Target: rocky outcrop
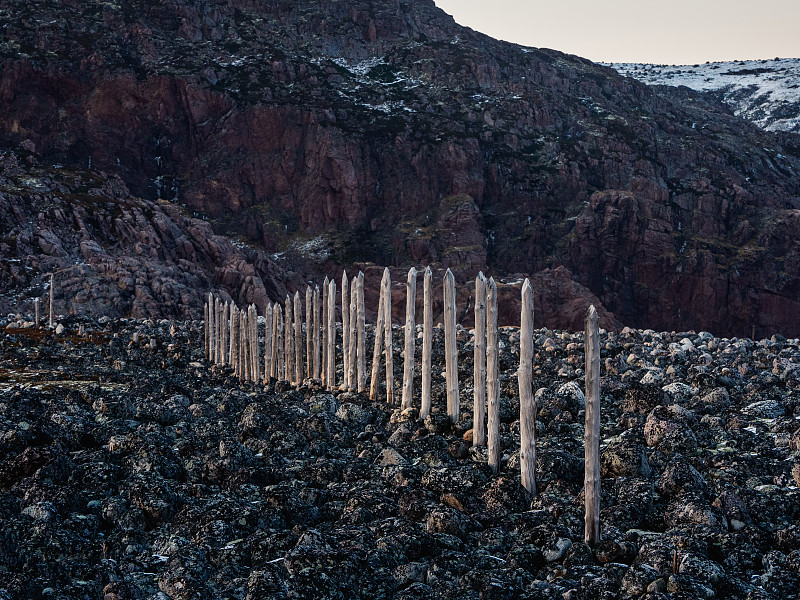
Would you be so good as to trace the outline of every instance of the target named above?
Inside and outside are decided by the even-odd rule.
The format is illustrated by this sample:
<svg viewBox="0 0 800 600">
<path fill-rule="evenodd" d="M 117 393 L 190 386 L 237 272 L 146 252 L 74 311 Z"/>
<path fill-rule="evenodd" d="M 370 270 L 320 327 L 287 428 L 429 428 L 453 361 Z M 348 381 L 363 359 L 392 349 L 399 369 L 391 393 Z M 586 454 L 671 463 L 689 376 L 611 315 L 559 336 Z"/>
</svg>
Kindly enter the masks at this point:
<svg viewBox="0 0 800 600">
<path fill-rule="evenodd" d="M 653 89 L 577 57 L 499 42 L 457 25 L 429 0 L 332 3 L 150 1 L 31 3 L 14 0 L 0 10 L 8 27 L 0 51 L 0 142 L 15 144 L 30 138 L 46 160 L 97 168 L 119 175 L 135 195 L 150 199 L 167 198 L 214 218 L 216 232 L 242 236 L 272 252 L 319 240 L 337 267 L 359 261 L 401 266 L 429 262 L 461 268 L 464 281 L 483 269 L 500 277 L 518 273 L 550 275 L 562 266 L 624 323 L 668 329 L 702 328 L 725 334 L 798 333 L 798 243 L 791 233 L 800 207 L 800 146 L 793 135 L 780 139 L 734 117 L 711 99 L 684 89 Z"/>
<path fill-rule="evenodd" d="M 205 293 L 213 290 L 241 305 L 255 303 L 262 308 L 268 300 L 282 297 L 293 278 L 260 252 L 234 246 L 228 238 L 214 234 L 209 223 L 188 216 L 184 208 L 163 200 L 155 202 L 132 197 L 121 179 L 101 172 L 42 166 L 32 152 L 24 150 L 0 153 L 0 270 L 4 284 L 0 294 L 0 313 L 29 310 L 34 297 L 44 296 L 50 273 L 55 273 L 55 314 L 73 313 L 100 316 L 117 316 L 187 318 L 200 316 Z"/>
</svg>

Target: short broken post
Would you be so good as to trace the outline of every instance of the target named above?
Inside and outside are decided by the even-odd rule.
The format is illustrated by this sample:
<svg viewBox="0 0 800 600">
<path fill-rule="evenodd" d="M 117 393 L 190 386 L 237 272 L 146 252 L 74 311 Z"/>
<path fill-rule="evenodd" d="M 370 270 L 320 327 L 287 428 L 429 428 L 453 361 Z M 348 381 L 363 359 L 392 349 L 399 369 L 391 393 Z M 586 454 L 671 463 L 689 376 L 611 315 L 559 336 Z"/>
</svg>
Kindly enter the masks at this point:
<svg viewBox="0 0 800 600">
<path fill-rule="evenodd" d="M 599 442 L 600 438 L 600 353 L 598 315 L 595 308 L 592 304 L 587 311 L 585 323 L 585 375 L 586 397 L 585 426 L 585 478 L 584 485 L 585 507 L 585 542 L 592 547 L 600 540 L 600 528 L 599 524 L 601 483 L 600 474 Z"/>
<path fill-rule="evenodd" d="M 40 318 L 40 314 L 39 307 L 40 301 L 38 297 L 34 299 L 35 318 L 34 316 L 34 319 L 35 327 L 39 328 Z"/>
<path fill-rule="evenodd" d="M 458 420 L 460 412 L 458 378 L 458 367 L 456 333 L 456 305 L 454 276 L 449 268 L 445 273 L 443 285 L 444 293 L 445 354 L 447 410 L 450 421 L 455 424 Z"/>
<path fill-rule="evenodd" d="M 494 473 L 499 472 L 500 460 L 499 435 L 499 387 L 497 313 L 497 289 L 494 279 L 490 278 L 487 284 L 487 385 L 488 417 L 487 421 L 488 445 L 488 464 Z"/>
<path fill-rule="evenodd" d="M 486 426 L 485 422 L 486 402 L 486 278 L 480 271 L 475 281 L 475 307 L 474 312 L 475 316 L 474 335 L 474 365 L 473 378 L 474 382 L 473 415 L 473 446 L 482 446 L 486 444 Z"/>
<path fill-rule="evenodd" d="M 533 329 L 534 316 L 533 293 L 530 281 L 526 278 L 523 284 L 521 294 L 522 298 L 520 336 L 520 361 L 518 373 L 518 380 L 520 399 L 520 434 L 521 438 L 520 453 L 521 484 L 531 495 L 536 495 L 535 469 L 536 455 L 535 439 L 536 407 L 535 401 L 532 391 Z"/>
<path fill-rule="evenodd" d="M 405 410 L 412 407 L 413 399 L 413 386 L 416 330 L 415 321 L 416 295 L 416 283 L 417 271 L 413 266 L 409 271 L 407 279 L 406 290 L 406 309 L 404 359 L 404 367 L 402 397 L 401 409 Z"/>
</svg>

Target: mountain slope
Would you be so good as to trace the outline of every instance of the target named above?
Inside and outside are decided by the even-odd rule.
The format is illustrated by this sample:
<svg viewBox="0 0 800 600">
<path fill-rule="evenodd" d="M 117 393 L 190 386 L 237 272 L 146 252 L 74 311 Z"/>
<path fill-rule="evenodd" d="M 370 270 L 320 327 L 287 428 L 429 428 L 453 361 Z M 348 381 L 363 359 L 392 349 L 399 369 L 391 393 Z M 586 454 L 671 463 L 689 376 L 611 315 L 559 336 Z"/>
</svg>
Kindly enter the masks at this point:
<svg viewBox="0 0 800 600">
<path fill-rule="evenodd" d="M 736 115 L 749 120 L 768 131 L 800 133 L 800 59 L 776 59 L 769 60 L 756 60 L 706 63 L 701 65 L 670 66 L 650 64 L 620 63 L 609 65 L 621 73 L 651 85 L 685 86 L 698 91 L 706 92 L 731 107 Z"/>
<path fill-rule="evenodd" d="M 243 234 L 268 249 L 301 256 L 309 246 L 325 252 L 330 263 L 435 264 L 458 267 L 461 282 L 484 268 L 495 274 L 536 273 L 563 265 L 625 323 L 663 329 L 704 328 L 725 334 L 799 332 L 794 315 L 800 307 L 800 249 L 793 233 L 800 204 L 800 144 L 795 136 L 781 140 L 734 117 L 713 100 L 686 89 L 653 89 L 580 58 L 502 43 L 459 26 L 430 1 L 285 2 L 211 1 L 13 2 L 2 8 L 6 31 L 0 52 L 0 143 L 15 144 L 30 138 L 45 159 L 117 172 L 137 196 L 171 199 L 210 216 L 218 233 Z"/>
</svg>

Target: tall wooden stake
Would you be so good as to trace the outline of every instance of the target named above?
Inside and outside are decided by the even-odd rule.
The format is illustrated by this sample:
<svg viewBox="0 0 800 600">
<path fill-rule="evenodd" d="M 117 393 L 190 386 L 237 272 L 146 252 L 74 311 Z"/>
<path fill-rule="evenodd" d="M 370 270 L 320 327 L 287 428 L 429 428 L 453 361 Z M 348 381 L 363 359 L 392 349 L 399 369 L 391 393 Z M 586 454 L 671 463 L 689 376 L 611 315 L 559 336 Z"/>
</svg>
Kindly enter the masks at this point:
<svg viewBox="0 0 800 600">
<path fill-rule="evenodd" d="M 356 391 L 357 385 L 356 381 L 357 375 L 357 339 L 358 333 L 357 328 L 358 278 L 354 276 L 351 282 L 350 295 L 350 306 L 349 333 L 348 338 L 349 342 L 348 347 L 348 372 L 346 389 L 351 392 Z"/>
<path fill-rule="evenodd" d="M 349 337 L 350 329 L 349 325 L 350 321 L 349 316 L 349 281 L 345 270 L 343 272 L 341 286 L 341 302 L 342 324 L 342 331 L 343 379 L 343 386 L 345 390 L 349 387 L 349 383 L 348 379 L 349 375 Z"/>
<path fill-rule="evenodd" d="M 285 358 L 285 379 L 290 382 L 294 382 L 295 379 L 294 374 L 295 369 L 294 365 L 293 342 L 292 311 L 292 298 L 287 294 L 284 304 L 284 336 Z"/>
<path fill-rule="evenodd" d="M 454 276 L 449 268 L 445 275 L 443 283 L 444 293 L 445 349 L 446 373 L 447 409 L 450 420 L 453 424 L 458 421 L 460 409 L 458 382 L 458 367 L 456 333 L 456 305 Z"/>
<path fill-rule="evenodd" d="M 366 343 L 365 322 L 364 283 L 364 273 L 359 271 L 357 279 L 357 317 L 358 321 L 357 326 L 357 352 L 358 372 L 357 391 L 360 393 L 366 391 L 366 360 L 365 347 Z"/>
<path fill-rule="evenodd" d="M 280 380 L 286 380 L 286 363 L 284 335 L 284 318 L 280 303 L 276 303 L 277 309 L 277 337 L 276 341 L 277 353 L 277 378 Z"/>
<path fill-rule="evenodd" d="M 585 326 L 585 374 L 586 396 L 585 429 L 585 483 L 584 487 L 585 499 L 585 542 L 593 547 L 600 539 L 600 528 L 599 524 L 601 487 L 599 447 L 600 435 L 600 353 L 598 315 L 593 304 L 587 311 Z"/>
<path fill-rule="evenodd" d="M 386 315 L 384 286 L 382 281 L 380 289 L 379 302 L 377 313 L 377 320 L 375 328 L 375 334 L 371 372 L 370 399 L 374 401 L 377 400 L 378 382 L 379 375 L 380 361 L 384 336 L 384 326 Z M 386 280 L 388 269 L 384 271 L 383 280 Z"/>
<path fill-rule="evenodd" d="M 416 296 L 416 283 L 417 271 L 413 266 L 409 271 L 407 279 L 406 292 L 406 312 L 404 358 L 404 370 L 401 408 L 406 409 L 411 407 L 413 403 L 413 385 L 416 329 L 415 320 Z"/>
<path fill-rule="evenodd" d="M 384 309 L 386 314 L 384 323 L 385 337 L 384 341 L 385 351 L 386 379 L 386 385 L 387 403 L 393 406 L 394 402 L 393 353 L 392 332 L 392 307 L 391 284 L 391 277 L 388 268 L 385 268 L 384 277 L 382 284 L 385 289 L 385 298 Z"/>
<path fill-rule="evenodd" d="M 486 401 L 486 279 L 480 271 L 475 281 L 475 315 L 474 364 L 474 375 L 473 440 L 473 445 L 482 446 L 486 444 L 486 427 L 485 423 Z"/>
<path fill-rule="evenodd" d="M 265 335 L 264 370 L 264 377 L 265 383 L 269 380 L 272 375 L 272 343 L 273 309 L 272 303 L 268 301 L 265 310 Z"/>
<path fill-rule="evenodd" d="M 306 377 L 310 378 L 314 377 L 313 370 L 313 337 L 312 335 L 313 331 L 312 327 L 313 315 L 313 294 L 310 284 L 306 289 L 305 302 L 306 328 Z"/>
<path fill-rule="evenodd" d="M 315 286 L 313 297 L 313 372 L 312 377 L 317 379 L 321 377 L 320 349 L 320 330 L 322 325 L 321 320 L 321 300 L 319 287 Z"/>
<path fill-rule="evenodd" d="M 496 474 L 499 469 L 500 458 L 499 437 L 499 392 L 497 310 L 497 291 L 494 279 L 490 278 L 487 284 L 487 385 L 488 415 L 488 464 Z"/>
<path fill-rule="evenodd" d="M 336 322 L 335 318 L 336 308 L 336 282 L 332 279 L 329 283 L 328 300 L 328 335 L 327 340 L 328 344 L 327 351 L 327 385 L 329 390 L 335 389 L 336 385 L 335 356 L 336 358 Z"/>
<path fill-rule="evenodd" d="M 49 297 L 49 328 L 54 328 L 54 276 L 51 272 L 50 276 Z"/>
<path fill-rule="evenodd" d="M 433 316 L 432 309 L 432 272 L 429 266 L 425 268 L 423 283 L 423 337 L 421 375 L 422 392 L 421 403 L 420 417 L 424 419 L 431 413 L 431 371 Z"/>
<path fill-rule="evenodd" d="M 328 375 L 328 347 L 329 325 L 329 311 L 330 305 L 328 297 L 329 295 L 329 280 L 327 276 L 323 280 L 322 301 L 322 348 L 321 377 L 323 385 L 326 389 L 329 388 Z"/>
<path fill-rule="evenodd" d="M 304 379 L 303 358 L 302 318 L 302 307 L 299 292 L 296 291 L 294 298 L 294 335 L 295 357 L 295 379 L 298 384 L 302 383 Z"/>
<path fill-rule="evenodd" d="M 520 399 L 520 428 L 521 442 L 520 451 L 521 485 L 532 494 L 536 494 L 535 470 L 536 454 L 535 439 L 536 425 L 536 405 L 532 390 L 533 331 L 534 317 L 533 292 L 529 279 L 525 279 L 521 290 L 522 298 L 520 336 L 520 362 L 518 374 L 518 379 Z"/>
</svg>

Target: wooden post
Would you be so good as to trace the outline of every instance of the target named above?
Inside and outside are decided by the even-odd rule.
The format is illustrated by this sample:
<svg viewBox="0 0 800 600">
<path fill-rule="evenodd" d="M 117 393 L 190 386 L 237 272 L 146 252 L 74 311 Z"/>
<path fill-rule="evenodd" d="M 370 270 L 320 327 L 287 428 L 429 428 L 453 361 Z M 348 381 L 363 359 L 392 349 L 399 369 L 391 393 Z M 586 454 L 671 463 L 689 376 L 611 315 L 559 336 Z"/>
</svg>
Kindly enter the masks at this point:
<svg viewBox="0 0 800 600">
<path fill-rule="evenodd" d="M 443 284 L 444 290 L 445 351 L 446 369 L 447 407 L 448 415 L 452 423 L 458 422 L 460 407 L 458 381 L 458 366 L 456 332 L 456 305 L 454 276 L 449 268 L 445 275 Z"/>
<path fill-rule="evenodd" d="M 261 378 L 260 369 L 260 354 L 257 323 L 258 319 L 257 308 L 255 304 L 251 304 L 252 311 L 251 315 L 252 355 L 253 366 L 252 368 L 253 382 L 258 383 Z"/>
<path fill-rule="evenodd" d="M 294 382 L 294 365 L 292 319 L 292 302 L 291 297 L 287 294 L 284 303 L 284 340 L 285 362 L 285 379 L 290 382 Z"/>
<path fill-rule="evenodd" d="M 377 400 L 377 396 L 380 361 L 385 328 L 384 324 L 386 315 L 384 286 L 382 281 L 380 289 L 379 300 L 375 330 L 375 334 L 371 372 L 370 399 L 374 401 Z M 383 279 L 386 279 L 388 270 L 384 271 Z"/>
<path fill-rule="evenodd" d="M 358 370 L 357 375 L 358 379 L 357 384 L 357 391 L 360 393 L 366 391 L 366 360 L 365 347 L 366 343 L 365 324 L 365 315 L 364 292 L 363 281 L 364 283 L 364 273 L 359 271 L 357 279 L 357 317 L 358 321 L 357 326 L 357 342 Z"/>
<path fill-rule="evenodd" d="M 349 281 L 345 270 L 343 271 L 341 287 L 341 302 L 342 324 L 342 336 L 343 374 L 343 388 L 348 390 L 349 384 L 349 354 L 349 343 L 350 323 L 349 314 L 350 310 L 349 303 Z"/>
<path fill-rule="evenodd" d="M 322 355 L 321 368 L 321 377 L 323 385 L 326 389 L 329 387 L 328 376 L 328 346 L 329 324 L 329 310 L 330 306 L 328 297 L 329 295 L 329 280 L 327 276 L 323 280 L 322 301 L 322 346 L 321 351 Z"/>
<path fill-rule="evenodd" d="M 534 315 L 533 292 L 529 279 L 525 278 L 521 292 L 522 298 L 520 335 L 520 362 L 518 374 L 518 379 L 520 399 L 520 428 L 521 442 L 520 451 L 521 485 L 533 495 L 536 495 L 535 469 L 536 457 L 535 435 L 536 431 L 536 405 L 532 390 L 532 372 Z"/>
<path fill-rule="evenodd" d="M 391 283 L 391 277 L 388 268 L 385 268 L 384 279 L 381 285 L 385 287 L 385 296 L 384 309 L 386 314 L 384 323 L 385 333 L 384 345 L 385 349 L 386 381 L 386 387 L 387 403 L 393 406 L 394 402 L 393 356 L 392 331 L 392 306 Z"/>
<path fill-rule="evenodd" d="M 494 279 L 490 278 L 487 284 L 487 364 L 488 436 L 488 463 L 493 472 L 497 473 L 499 469 L 500 458 L 499 437 L 499 394 L 497 308 L 497 291 Z"/>
<path fill-rule="evenodd" d="M 313 370 L 312 378 L 321 378 L 321 371 L 320 354 L 321 350 L 320 345 L 321 314 L 320 291 L 318 286 L 315 286 L 313 297 Z"/>
<path fill-rule="evenodd" d="M 240 358 L 241 366 L 240 381 L 248 381 L 250 375 L 249 371 L 250 366 L 249 355 L 249 335 L 247 319 L 247 312 L 245 308 L 240 313 L 240 343 L 241 349 Z"/>
<path fill-rule="evenodd" d="M 222 360 L 222 333 L 223 329 L 222 324 L 222 320 L 223 304 L 220 298 L 215 298 L 215 321 L 216 337 L 215 360 L 216 364 L 220 364 Z"/>
<path fill-rule="evenodd" d="M 336 386 L 335 360 L 336 356 L 336 322 L 335 318 L 336 306 L 336 283 L 334 279 L 329 282 L 328 299 L 328 321 L 327 354 L 327 386 L 329 390 L 334 390 Z"/>
<path fill-rule="evenodd" d="M 401 408 L 406 409 L 412 407 L 413 401 L 413 385 L 416 329 L 415 322 L 416 294 L 416 283 L 417 271 L 413 266 L 408 273 L 406 289 L 407 294 L 406 303 L 405 341 L 404 352 L 404 371 Z"/>
<path fill-rule="evenodd" d="M 54 276 L 51 272 L 50 276 L 49 297 L 49 328 L 54 328 Z"/>
<path fill-rule="evenodd" d="M 298 384 L 302 383 L 304 379 L 303 360 L 302 318 L 302 308 L 299 291 L 296 291 L 294 298 L 294 325 L 295 369 L 295 379 Z"/>
<path fill-rule="evenodd" d="M 312 351 L 313 347 L 312 342 L 312 321 L 313 299 L 313 294 L 310 285 L 306 289 L 305 301 L 306 331 L 306 377 L 311 378 L 315 376 L 312 371 L 313 367 L 313 360 Z"/>
<path fill-rule="evenodd" d="M 240 339 L 241 335 L 240 326 L 240 310 L 234 304 L 231 316 L 231 332 L 232 350 L 231 361 L 234 368 L 234 376 L 238 378 L 240 369 L 240 354 L 241 346 Z"/>
<path fill-rule="evenodd" d="M 276 302 L 277 310 L 277 341 L 276 345 L 277 355 L 277 378 L 280 380 L 286 380 L 285 363 L 284 326 L 284 319 L 281 305 Z"/>
<path fill-rule="evenodd" d="M 227 358 L 228 365 L 234 366 L 234 361 L 233 356 L 235 349 L 235 341 L 233 336 L 234 320 L 234 316 L 237 310 L 235 303 L 231 300 L 229 307 L 229 321 L 226 321 L 228 345 Z"/>
<path fill-rule="evenodd" d="M 585 543 L 594 546 L 600 539 L 600 528 L 599 524 L 601 483 L 599 450 L 600 432 L 600 353 L 598 315 L 593 304 L 587 311 L 585 326 L 585 377 L 586 395 L 585 428 L 585 483 L 584 487 L 585 501 Z"/>
<path fill-rule="evenodd" d="M 224 365 L 228 365 L 229 345 L 229 322 L 230 306 L 227 300 L 223 303 L 222 326 L 222 345 L 221 360 Z"/>
<path fill-rule="evenodd" d="M 357 327 L 358 313 L 357 315 L 358 293 L 358 278 L 354 276 L 351 281 L 350 298 L 349 333 L 348 338 L 349 342 L 347 351 L 349 356 L 348 365 L 347 385 L 346 390 L 352 392 L 357 390 L 357 365 L 358 361 L 357 354 L 357 338 L 358 334 Z"/>
<path fill-rule="evenodd" d="M 34 307 L 35 317 L 34 319 L 35 327 L 39 327 L 40 318 L 39 315 L 39 303 L 40 301 L 38 297 L 34 299 Z"/>
<path fill-rule="evenodd" d="M 207 347 L 206 358 L 210 364 L 213 359 L 214 335 L 213 312 L 213 296 L 211 292 L 209 292 L 207 298 L 206 331 L 207 329 Z"/>
<path fill-rule="evenodd" d="M 207 360 L 209 353 L 208 351 L 209 345 L 209 329 L 208 308 L 208 304 L 205 300 L 203 306 L 204 314 L 203 322 L 204 332 L 204 355 Z"/>
<path fill-rule="evenodd" d="M 486 426 L 485 422 L 486 404 L 486 280 L 482 272 L 478 273 L 475 283 L 474 372 L 473 443 L 474 446 L 482 446 L 486 444 Z"/>
<path fill-rule="evenodd" d="M 272 375 L 272 303 L 268 299 L 266 308 L 264 311 L 264 317 L 266 327 L 264 329 L 264 383 L 266 383 Z"/>
<path fill-rule="evenodd" d="M 420 417 L 424 419 L 430 414 L 431 408 L 431 368 L 432 346 L 433 315 L 432 310 L 432 272 L 429 266 L 425 268 L 423 284 L 423 339 L 421 373 L 422 381 L 422 393 Z"/>
</svg>

